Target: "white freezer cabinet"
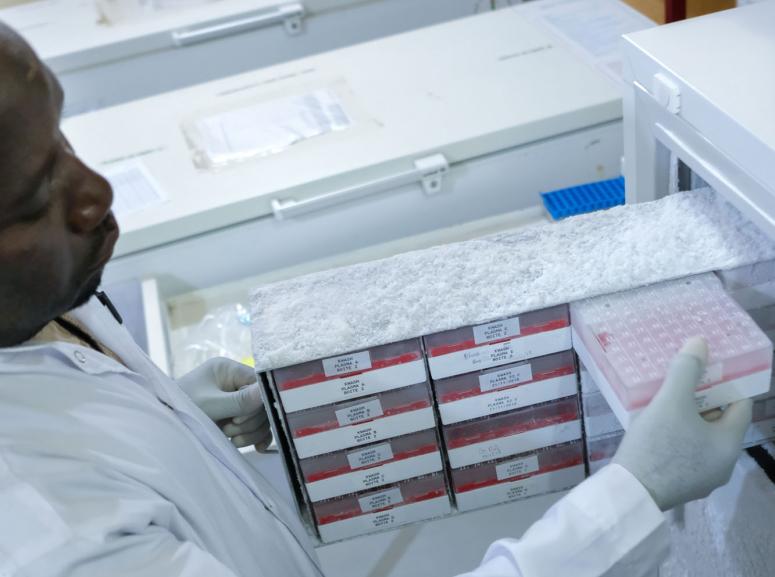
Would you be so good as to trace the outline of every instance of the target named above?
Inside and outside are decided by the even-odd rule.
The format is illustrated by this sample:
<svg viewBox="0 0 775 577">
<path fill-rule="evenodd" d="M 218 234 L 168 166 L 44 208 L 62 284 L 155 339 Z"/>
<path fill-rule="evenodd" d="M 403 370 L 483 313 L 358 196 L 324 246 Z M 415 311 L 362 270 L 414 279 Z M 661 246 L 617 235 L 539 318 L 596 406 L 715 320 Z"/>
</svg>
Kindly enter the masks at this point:
<svg viewBox="0 0 775 577">
<path fill-rule="evenodd" d="M 489 9 L 489 3 L 474 0 L 86 0 L 38 0 L 0 10 L 0 20 L 19 30 L 58 76 L 66 91 L 65 114 L 70 115 L 114 105 L 273 64 L 473 14 L 480 9 Z"/>
<path fill-rule="evenodd" d="M 63 128 L 81 157 L 113 181 L 122 236 L 104 278 L 110 283 L 134 278 L 157 277 L 165 294 L 172 295 L 275 270 L 540 204 L 540 192 L 619 175 L 622 146 L 620 86 L 580 55 L 564 38 L 524 16 L 519 7 L 485 13 L 200 85 L 68 119 Z"/>
<path fill-rule="evenodd" d="M 666 195 L 676 186 L 672 162 L 677 159 L 736 207 L 752 222 L 771 237 L 775 235 L 775 123 L 772 113 L 772 103 L 775 98 L 772 63 L 775 58 L 775 37 L 771 32 L 771 24 L 775 18 L 775 3 L 762 2 L 627 35 L 622 47 L 629 86 L 625 96 L 625 169 L 627 202 L 643 202 Z"/>
</svg>

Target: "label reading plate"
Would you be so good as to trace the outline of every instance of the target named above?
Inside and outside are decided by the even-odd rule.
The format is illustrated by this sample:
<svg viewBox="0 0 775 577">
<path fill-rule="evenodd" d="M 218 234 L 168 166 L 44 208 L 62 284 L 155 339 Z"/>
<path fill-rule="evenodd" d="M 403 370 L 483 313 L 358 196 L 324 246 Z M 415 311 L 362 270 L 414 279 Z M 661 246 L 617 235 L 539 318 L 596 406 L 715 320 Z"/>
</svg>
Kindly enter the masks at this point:
<svg viewBox="0 0 775 577">
<path fill-rule="evenodd" d="M 384 491 L 365 496 L 358 499 L 359 504 L 362 512 L 367 513 L 373 511 L 390 507 L 403 502 L 403 498 L 399 487 L 395 487 Z"/>
<path fill-rule="evenodd" d="M 363 352 L 354 353 L 337 357 L 328 358 L 323 360 L 324 373 L 326 377 L 337 376 L 370 369 L 372 366 L 369 351 L 361 351 Z"/>
<path fill-rule="evenodd" d="M 474 336 L 474 340 L 477 345 L 488 342 L 499 340 L 520 335 L 520 326 L 519 317 L 507 319 L 473 327 Z"/>
<path fill-rule="evenodd" d="M 383 415 L 383 411 L 379 399 L 374 399 L 335 411 L 337 420 L 340 426 L 346 426 L 376 418 Z"/>
<path fill-rule="evenodd" d="M 351 469 L 357 469 L 369 466 L 394 459 L 394 457 L 391 446 L 388 442 L 361 450 L 348 453 L 347 458 Z"/>
<path fill-rule="evenodd" d="M 531 381 L 533 377 L 531 365 L 529 363 L 522 365 L 502 370 L 479 376 L 480 392 L 488 392 L 521 383 Z"/>
<path fill-rule="evenodd" d="M 522 459 L 514 460 L 502 463 L 496 466 L 496 476 L 499 481 L 532 473 L 539 470 L 538 455 L 533 455 Z"/>
</svg>

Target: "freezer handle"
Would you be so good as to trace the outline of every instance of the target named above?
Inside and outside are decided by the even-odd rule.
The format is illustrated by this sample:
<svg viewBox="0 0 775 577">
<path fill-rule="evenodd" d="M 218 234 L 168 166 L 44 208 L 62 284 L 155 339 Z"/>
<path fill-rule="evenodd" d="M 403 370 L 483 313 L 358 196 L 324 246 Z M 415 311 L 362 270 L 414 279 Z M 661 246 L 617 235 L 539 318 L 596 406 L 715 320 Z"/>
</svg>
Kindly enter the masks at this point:
<svg viewBox="0 0 775 577">
<path fill-rule="evenodd" d="M 441 191 L 443 175 L 449 171 L 449 163 L 443 154 L 435 154 L 430 156 L 419 159 L 414 162 L 414 168 L 403 172 L 302 200 L 287 200 L 273 199 L 271 204 L 274 216 L 278 221 L 306 214 L 320 210 L 339 204 L 394 189 L 398 187 L 416 183 L 420 184 L 426 194 L 434 194 Z"/>
<path fill-rule="evenodd" d="M 302 29 L 302 19 L 305 13 L 304 6 L 299 2 L 292 2 L 283 4 L 252 14 L 228 18 L 206 24 L 192 26 L 171 32 L 172 40 L 175 46 L 182 47 L 256 29 L 282 24 L 289 35 L 298 35 Z"/>
</svg>

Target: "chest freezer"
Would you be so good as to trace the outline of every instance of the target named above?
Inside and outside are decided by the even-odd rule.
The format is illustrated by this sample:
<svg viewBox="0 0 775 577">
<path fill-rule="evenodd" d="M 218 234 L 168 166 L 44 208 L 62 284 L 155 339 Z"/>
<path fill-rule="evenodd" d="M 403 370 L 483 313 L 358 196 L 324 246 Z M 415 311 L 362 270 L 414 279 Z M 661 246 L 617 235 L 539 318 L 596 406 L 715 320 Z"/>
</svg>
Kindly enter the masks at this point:
<svg viewBox="0 0 775 577">
<path fill-rule="evenodd" d="M 775 77 L 772 73 L 775 56 L 775 39 L 771 25 L 775 18 L 775 4 L 764 2 L 625 36 L 624 53 L 630 87 L 626 95 L 625 154 L 626 192 L 628 202 L 641 202 L 664 196 L 673 188 L 670 158 L 679 160 L 722 195 L 771 237 L 775 235 L 775 118 L 771 109 L 775 98 Z"/>
<path fill-rule="evenodd" d="M 540 204 L 539 192 L 618 175 L 622 150 L 620 86 L 581 56 L 563 38 L 522 15 L 519 7 L 475 16 L 247 73 L 68 119 L 64 130 L 82 158 L 112 179 L 118 200 L 130 198 L 128 210 L 118 214 L 123 233 L 105 277 L 108 282 L 147 276 L 158 277 L 162 290 L 169 295 L 305 262 Z"/>
<path fill-rule="evenodd" d="M 18 30 L 32 45 L 58 76 L 66 91 L 65 115 L 69 115 L 120 103 L 371 39 L 473 14 L 485 3 L 474 0 L 60 0 L 39 0 L 0 10 L 0 19 Z"/>
</svg>

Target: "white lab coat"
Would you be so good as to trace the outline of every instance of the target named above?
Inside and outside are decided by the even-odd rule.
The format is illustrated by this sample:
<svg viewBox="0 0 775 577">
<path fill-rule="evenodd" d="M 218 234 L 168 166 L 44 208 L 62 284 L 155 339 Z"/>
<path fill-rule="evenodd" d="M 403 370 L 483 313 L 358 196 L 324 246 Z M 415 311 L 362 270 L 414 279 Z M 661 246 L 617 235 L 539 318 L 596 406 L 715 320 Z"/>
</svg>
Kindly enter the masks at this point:
<svg viewBox="0 0 775 577">
<path fill-rule="evenodd" d="M 303 577 L 321 575 L 310 541 L 296 514 L 244 460 L 214 424 L 188 398 L 175 383 L 154 366 L 100 302 L 94 299 L 73 314 L 97 339 L 124 359 L 126 367 L 91 349 L 65 343 L 49 343 L 0 349 L 0 576 L 51 577 L 91 577 L 140 575 L 147 577 Z M 563 499 L 519 541 L 507 538 L 491 545 L 481 566 L 466 577 L 591 577 L 620 575 L 638 577 L 653 569 L 667 552 L 667 533 L 662 515 L 641 485 L 624 469 L 611 465 Z"/>
</svg>

